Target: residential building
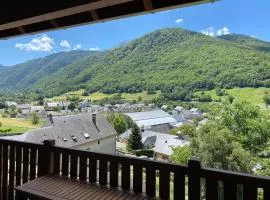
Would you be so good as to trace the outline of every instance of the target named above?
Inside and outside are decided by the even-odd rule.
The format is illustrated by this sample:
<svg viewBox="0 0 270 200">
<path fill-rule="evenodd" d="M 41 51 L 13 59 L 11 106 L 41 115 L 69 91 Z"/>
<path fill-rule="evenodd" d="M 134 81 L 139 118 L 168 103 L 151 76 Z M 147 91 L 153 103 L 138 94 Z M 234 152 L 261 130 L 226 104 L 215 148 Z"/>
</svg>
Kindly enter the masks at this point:
<svg viewBox="0 0 270 200">
<path fill-rule="evenodd" d="M 98 152 L 114 154 L 116 153 L 116 132 L 111 125 L 107 120 L 106 117 L 101 114 L 80 114 L 76 115 L 72 115 L 57 117 L 53 117 L 50 115 L 48 115 L 48 119 L 49 123 L 48 126 L 42 128 L 31 130 L 22 135 L 17 136 L 7 137 L 7 139 L 19 140 L 22 141 L 36 143 L 41 143 L 45 140 L 49 140 L 51 139 L 55 140 L 56 146 L 59 146 L 84 150 Z"/>
</svg>

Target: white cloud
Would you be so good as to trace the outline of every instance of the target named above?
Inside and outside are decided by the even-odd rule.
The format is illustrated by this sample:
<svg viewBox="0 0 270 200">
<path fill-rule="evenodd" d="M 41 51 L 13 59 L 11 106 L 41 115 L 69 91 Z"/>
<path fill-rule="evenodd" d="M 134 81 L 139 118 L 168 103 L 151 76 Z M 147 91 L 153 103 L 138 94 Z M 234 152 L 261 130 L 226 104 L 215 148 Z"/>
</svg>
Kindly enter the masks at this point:
<svg viewBox="0 0 270 200">
<path fill-rule="evenodd" d="M 74 46 L 73 49 L 73 50 L 77 50 L 82 49 L 82 45 L 80 44 L 78 44 Z"/>
<path fill-rule="evenodd" d="M 216 35 L 218 36 L 231 34 L 230 30 L 228 29 L 230 28 L 224 27 L 218 30 L 217 31 Z"/>
<path fill-rule="evenodd" d="M 19 50 L 32 51 L 38 51 L 51 52 L 54 48 L 54 43 L 53 39 L 48 36 L 45 34 L 40 37 L 34 38 L 28 43 L 16 43 L 15 47 L 21 49 Z"/>
<path fill-rule="evenodd" d="M 218 36 L 231 34 L 231 33 L 230 29 L 225 26 L 225 27 L 222 28 L 217 30 L 216 32 L 215 29 L 216 28 L 210 27 L 209 27 L 205 29 L 200 31 L 205 35 L 207 35 L 213 37 Z"/>
<path fill-rule="evenodd" d="M 178 18 L 180 19 L 176 19 L 175 22 L 177 24 L 179 24 L 183 22 L 185 20 Z"/>
<path fill-rule="evenodd" d="M 91 51 L 98 51 L 102 50 L 98 47 L 93 47 L 88 49 Z"/>
<path fill-rule="evenodd" d="M 70 43 L 66 40 L 61 40 L 60 45 L 60 46 L 65 48 L 70 49 L 71 47 Z"/>
<path fill-rule="evenodd" d="M 205 35 L 207 35 L 213 37 L 215 36 L 215 31 L 213 27 L 209 27 L 203 30 L 200 31 Z"/>
</svg>

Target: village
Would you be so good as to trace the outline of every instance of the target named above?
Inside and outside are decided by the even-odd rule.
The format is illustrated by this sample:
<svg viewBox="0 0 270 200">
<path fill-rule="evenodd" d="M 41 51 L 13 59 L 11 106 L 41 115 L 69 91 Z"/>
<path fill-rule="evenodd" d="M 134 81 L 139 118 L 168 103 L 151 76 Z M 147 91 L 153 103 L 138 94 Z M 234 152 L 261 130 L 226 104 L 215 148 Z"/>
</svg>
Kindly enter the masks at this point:
<svg viewBox="0 0 270 200">
<path fill-rule="evenodd" d="M 126 103 L 113 105 L 109 104 L 104 105 L 92 104 L 86 101 L 81 101 L 75 104 L 74 102 L 45 102 L 44 105 L 35 105 L 34 103 L 26 104 L 21 104 L 11 101 L 5 101 L 5 108 L 0 112 L 4 113 L 8 110 L 16 110 L 17 113 L 15 117 L 21 119 L 26 119 L 30 118 L 34 115 L 44 121 L 43 126 L 21 133 L 11 134 L 5 134 L 2 138 L 34 143 L 41 143 L 45 140 L 55 140 L 57 146 L 104 153 L 117 154 L 156 160 L 167 162 L 171 162 L 170 158 L 173 153 L 173 148 L 188 145 L 190 141 L 190 137 L 186 134 L 182 134 L 179 128 L 183 125 L 197 129 L 208 121 L 207 114 L 202 112 L 197 108 L 186 109 L 181 106 L 171 108 L 167 105 L 158 106 L 154 104 L 136 104 Z M 107 118 L 112 114 L 120 114 L 131 119 L 138 128 L 141 139 L 142 146 L 134 151 L 128 148 L 129 139 L 133 131 L 131 127 L 126 127 L 123 132 L 116 131 L 115 124 Z"/>
</svg>

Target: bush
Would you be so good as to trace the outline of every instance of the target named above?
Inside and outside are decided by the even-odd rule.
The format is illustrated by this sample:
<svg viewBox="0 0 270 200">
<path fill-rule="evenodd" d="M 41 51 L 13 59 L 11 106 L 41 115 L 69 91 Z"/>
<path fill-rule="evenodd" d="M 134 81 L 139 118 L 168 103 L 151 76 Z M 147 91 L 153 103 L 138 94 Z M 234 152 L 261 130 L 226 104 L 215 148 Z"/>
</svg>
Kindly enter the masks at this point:
<svg viewBox="0 0 270 200">
<path fill-rule="evenodd" d="M 153 157 L 154 155 L 154 153 L 152 149 L 140 149 L 138 150 L 134 150 L 133 153 L 137 156 L 142 156 Z"/>
</svg>

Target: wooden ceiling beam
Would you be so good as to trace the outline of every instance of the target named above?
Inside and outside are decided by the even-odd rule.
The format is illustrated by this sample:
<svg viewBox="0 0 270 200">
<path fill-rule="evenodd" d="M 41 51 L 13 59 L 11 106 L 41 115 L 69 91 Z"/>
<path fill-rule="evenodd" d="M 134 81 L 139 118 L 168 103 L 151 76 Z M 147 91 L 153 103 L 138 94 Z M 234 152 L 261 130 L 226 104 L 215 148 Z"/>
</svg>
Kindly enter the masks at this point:
<svg viewBox="0 0 270 200">
<path fill-rule="evenodd" d="M 153 9 L 153 7 L 152 0 L 143 0 L 144 7 L 146 11 L 154 10 Z"/>
<path fill-rule="evenodd" d="M 100 19 L 97 12 L 94 10 L 93 10 L 89 11 L 89 12 L 93 20 L 96 21 Z"/>
<path fill-rule="evenodd" d="M 90 3 L 77 6 L 70 8 L 57 11 L 46 14 L 41 15 L 32 17 L 25 19 L 12 22 L 5 24 L 1 24 L 0 27 L 0 31 L 17 27 L 21 27 L 27 25 L 33 24 L 45 21 L 49 21 L 55 19 L 72 15 L 85 12 L 89 12 L 91 10 L 96 10 L 101 8 L 108 7 L 116 5 L 131 2 L 136 0 L 101 0 L 99 1 Z"/>
<path fill-rule="evenodd" d="M 59 26 L 57 22 L 53 19 L 49 21 L 51 25 L 55 28 L 58 28 Z"/>
<path fill-rule="evenodd" d="M 24 28 L 22 27 L 18 27 L 19 32 L 22 34 L 26 34 L 26 32 Z"/>
</svg>

